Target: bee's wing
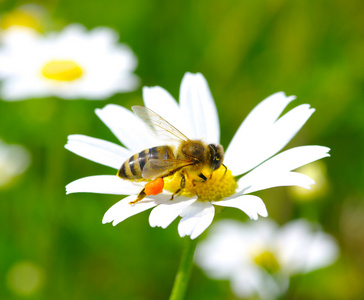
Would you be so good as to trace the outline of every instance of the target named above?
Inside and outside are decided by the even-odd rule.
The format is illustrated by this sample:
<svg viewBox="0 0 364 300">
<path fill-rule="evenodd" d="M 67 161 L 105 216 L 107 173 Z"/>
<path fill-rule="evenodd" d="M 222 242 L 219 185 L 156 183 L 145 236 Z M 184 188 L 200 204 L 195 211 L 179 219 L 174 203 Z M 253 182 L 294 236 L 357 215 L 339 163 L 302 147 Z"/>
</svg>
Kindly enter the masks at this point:
<svg viewBox="0 0 364 300">
<path fill-rule="evenodd" d="M 156 113 L 153 111 L 143 106 L 131 106 L 134 113 L 148 125 L 159 135 L 163 135 L 171 139 L 176 139 L 180 141 L 188 141 L 189 139 L 182 133 L 176 128 Z"/>
<path fill-rule="evenodd" d="M 149 159 L 145 165 L 144 166 L 142 171 L 142 175 L 144 179 L 152 180 L 159 177 L 164 177 L 172 174 L 180 169 L 189 165 L 191 165 L 195 162 L 191 160 L 169 159 Z"/>
</svg>

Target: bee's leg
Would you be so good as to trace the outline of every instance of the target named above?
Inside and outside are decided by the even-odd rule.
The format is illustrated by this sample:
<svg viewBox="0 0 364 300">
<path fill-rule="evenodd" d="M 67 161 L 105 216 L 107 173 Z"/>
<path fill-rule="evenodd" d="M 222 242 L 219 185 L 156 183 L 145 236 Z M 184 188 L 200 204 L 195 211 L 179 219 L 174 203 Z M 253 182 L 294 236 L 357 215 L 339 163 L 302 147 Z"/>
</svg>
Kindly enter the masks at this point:
<svg viewBox="0 0 364 300">
<path fill-rule="evenodd" d="M 172 196 L 170 200 L 173 200 L 175 195 L 176 195 L 181 192 L 181 189 L 182 191 L 185 187 L 185 183 L 186 181 L 185 176 L 183 171 L 181 174 L 182 179 L 181 177 L 180 187 Z"/>
<path fill-rule="evenodd" d="M 197 182 L 205 182 L 207 181 L 207 177 L 202 173 L 201 173 L 197 176 L 203 180 L 201 181 L 194 179 L 192 181 L 193 186 L 195 186 Z M 211 179 L 211 176 L 210 177 Z"/>
<path fill-rule="evenodd" d="M 145 188 L 143 188 L 141 192 L 138 195 L 136 200 L 129 202 L 130 205 L 133 205 L 145 198 L 148 195 L 145 192 Z"/>
<path fill-rule="evenodd" d="M 184 189 L 185 187 L 186 180 L 185 177 L 184 173 L 182 171 L 181 176 L 182 176 L 180 184 L 180 190 Z"/>
<path fill-rule="evenodd" d="M 202 173 L 201 172 L 198 176 L 203 180 L 204 183 L 207 179 L 207 177 Z"/>
</svg>

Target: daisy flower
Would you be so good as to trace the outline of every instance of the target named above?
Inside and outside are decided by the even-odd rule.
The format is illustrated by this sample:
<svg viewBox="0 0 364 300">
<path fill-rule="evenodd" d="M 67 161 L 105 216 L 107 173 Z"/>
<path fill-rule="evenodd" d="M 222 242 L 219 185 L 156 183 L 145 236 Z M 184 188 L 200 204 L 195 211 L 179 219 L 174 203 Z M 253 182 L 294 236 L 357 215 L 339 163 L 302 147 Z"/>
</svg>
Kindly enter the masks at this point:
<svg viewBox="0 0 364 300">
<path fill-rule="evenodd" d="M 67 193 L 86 192 L 129 195 L 109 209 L 104 216 L 103 223 L 111 222 L 115 225 L 136 214 L 152 208 L 149 218 L 150 225 L 165 228 L 180 215 L 178 231 L 181 237 L 188 235 L 193 239 L 200 235 L 212 222 L 215 212 L 214 206 L 233 207 L 240 209 L 252 219 L 257 219 L 258 215 L 266 217 L 267 211 L 263 201 L 252 193 L 256 191 L 273 187 L 295 185 L 308 188 L 315 182 L 305 175 L 291 171 L 301 166 L 329 155 L 328 148 L 320 146 L 304 146 L 294 148 L 273 156 L 284 147 L 304 124 L 314 111 L 306 104 L 298 106 L 279 118 L 280 114 L 294 97 L 287 97 L 281 92 L 268 97 L 251 112 L 238 130 L 225 153 L 224 165 L 214 171 L 211 178 L 200 184 L 191 183 L 187 177 L 185 186 L 180 195 L 171 200 L 171 193 L 179 188 L 180 180 L 176 181 L 174 176 L 164 178 L 165 186 L 163 193 L 155 196 L 148 196 L 134 205 L 130 205 L 144 186 L 144 182 L 133 182 L 121 179 L 114 175 L 106 175 L 86 177 L 72 182 L 66 187 Z M 157 113 L 191 139 L 201 139 L 207 144 L 219 144 L 220 134 L 218 114 L 206 80 L 201 74 L 185 73 L 180 90 L 179 105 L 167 91 L 160 87 L 143 87 L 143 95 L 145 106 Z M 96 114 L 109 128 L 124 146 L 82 135 L 70 135 L 65 148 L 88 159 L 118 170 L 125 161 L 134 154 L 151 147 L 165 144 L 161 137 L 130 111 L 122 107 L 110 104 L 102 109 L 97 109 Z M 235 176 L 242 176 L 237 181 Z"/>
<path fill-rule="evenodd" d="M 116 93 L 132 91 L 138 86 L 138 78 L 132 73 L 137 64 L 137 59 L 128 46 L 121 44 L 117 44 L 118 34 L 110 28 L 100 27 L 87 31 L 82 25 L 74 24 L 66 27 L 60 32 L 56 32 L 43 36 L 32 30 L 21 30 L 12 27 L 3 34 L 3 46 L 0 50 L 0 77 L 3 81 L 0 94 L 3 100 L 13 101 L 37 97 L 43 97 L 54 96 L 65 99 L 74 99 L 83 98 L 93 100 L 105 99 Z"/>
<path fill-rule="evenodd" d="M 319 230 L 317 226 L 305 220 L 294 220 L 280 228 L 273 220 L 260 220 L 256 222 L 243 223 L 235 220 L 224 220 L 216 222 L 210 229 L 208 237 L 197 246 L 195 257 L 195 261 L 211 278 L 230 281 L 233 292 L 240 297 L 251 297 L 257 294 L 260 299 L 275 299 L 282 295 L 288 289 L 290 276 L 297 274 L 304 274 L 331 264 L 338 258 L 338 246 L 331 236 Z"/>
<path fill-rule="evenodd" d="M 19 145 L 12 145 L 7 144 L 0 139 L 0 187 L 4 186 L 8 184 L 17 176 L 23 173 L 28 167 L 30 163 L 30 155 L 28 151 L 23 147 Z"/>
</svg>

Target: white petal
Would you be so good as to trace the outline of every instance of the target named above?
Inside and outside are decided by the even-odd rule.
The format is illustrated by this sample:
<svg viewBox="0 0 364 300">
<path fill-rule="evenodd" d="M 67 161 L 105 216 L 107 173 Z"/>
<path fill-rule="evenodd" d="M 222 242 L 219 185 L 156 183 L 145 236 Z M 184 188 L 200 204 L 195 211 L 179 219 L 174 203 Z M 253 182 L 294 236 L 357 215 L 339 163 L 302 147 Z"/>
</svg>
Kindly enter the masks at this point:
<svg viewBox="0 0 364 300">
<path fill-rule="evenodd" d="M 244 266 L 246 270 L 241 269 L 236 270 L 231 277 L 231 287 L 234 292 L 236 296 L 243 298 L 247 298 L 251 297 L 260 290 L 267 287 L 263 287 L 262 272 L 258 268 L 253 265 Z M 238 262 L 235 263 L 238 264 Z"/>
<path fill-rule="evenodd" d="M 308 176 L 297 172 L 288 172 L 284 173 L 267 174 L 266 176 L 258 178 L 256 177 L 254 178 L 254 182 L 249 182 L 246 180 L 241 178 L 238 182 L 238 187 L 237 192 L 243 192 L 244 194 L 253 193 L 253 192 L 270 188 L 284 186 L 298 186 L 307 189 L 311 189 L 310 185 L 316 184 L 314 180 Z"/>
<path fill-rule="evenodd" d="M 42 37 L 38 32 L 32 29 L 22 28 L 14 26 L 14 27 L 8 29 L 1 32 L 2 36 L 1 36 L 3 47 L 11 52 L 19 52 L 23 49 L 18 47 L 24 47 L 24 45 L 30 45 L 33 49 L 34 45 L 37 45 L 41 41 Z"/>
<path fill-rule="evenodd" d="M 301 146 L 289 149 L 277 155 L 260 166 L 258 167 L 265 170 L 273 169 L 277 170 L 288 171 L 294 170 L 304 165 L 322 158 L 330 156 L 328 153 L 331 150 L 327 147 L 321 146 L 308 145 L 306 146 Z"/>
<path fill-rule="evenodd" d="M 303 267 L 302 272 L 305 273 L 318 269 L 325 267 L 335 262 L 339 255 L 339 249 L 335 241 L 332 237 L 327 234 L 320 232 L 316 232 L 313 237 L 310 245 L 307 250 L 307 256 Z"/>
<path fill-rule="evenodd" d="M 164 228 L 168 227 L 182 212 L 183 210 L 194 202 L 195 202 L 197 198 L 189 198 L 182 196 L 180 196 L 172 201 L 168 201 L 164 203 L 159 205 L 152 210 L 149 219 L 150 227 L 154 227 L 158 226 Z"/>
<path fill-rule="evenodd" d="M 338 258 L 338 248 L 336 243 L 332 237 L 325 233 L 315 230 L 315 226 L 307 221 L 302 219 L 303 220 L 296 220 L 289 223 L 282 228 L 276 241 L 277 247 L 277 252 L 280 256 L 279 259 L 285 272 L 288 274 L 306 273 L 326 266 L 331 264 Z"/>
<path fill-rule="evenodd" d="M 96 176 L 92 176 L 81 178 L 72 182 L 66 186 L 66 194 L 75 193 L 80 193 L 84 192 L 89 193 L 112 194 L 123 195 L 127 195 L 136 194 L 140 192 L 143 186 L 120 178 L 115 175 L 100 175 Z"/>
<path fill-rule="evenodd" d="M 248 126 L 247 128 L 245 120 L 235 135 L 226 152 L 225 159 L 225 163 L 232 171 L 234 175 L 238 175 L 248 171 L 256 166 L 282 149 L 294 136 L 302 127 L 315 110 L 310 108 L 309 105 L 305 104 L 297 107 L 288 112 L 274 123 L 267 123 L 265 119 L 258 120 L 254 120 L 258 122 L 252 124 L 256 127 Z M 290 98 L 286 98 L 285 104 Z M 260 115 L 261 119 L 266 116 Z M 268 116 L 267 120 L 272 120 Z M 246 159 L 236 159 L 243 157 Z M 265 114 L 269 114 L 268 110 Z"/>
<path fill-rule="evenodd" d="M 240 127 L 238 131 L 245 136 L 251 135 L 251 132 L 261 131 L 275 123 L 278 118 L 281 114 L 287 105 L 297 97 L 291 96 L 287 97 L 284 92 L 278 92 L 268 97 L 258 104 L 249 114 L 244 121 Z"/>
<path fill-rule="evenodd" d="M 246 213 L 251 219 L 257 220 L 258 218 L 258 214 L 263 217 L 267 217 L 268 213 L 264 203 L 259 197 L 251 195 L 244 195 L 242 196 L 234 197 L 223 199 L 225 200 L 211 202 L 215 205 L 229 207 L 234 207 L 239 209 Z"/>
<path fill-rule="evenodd" d="M 190 125 L 190 130 L 185 134 L 192 139 L 202 139 L 207 143 L 211 143 L 218 144 L 220 139 L 220 132 L 218 115 L 215 104 L 206 80 L 201 73 L 196 74 L 186 73 L 182 81 L 180 91 L 180 105 L 184 118 L 186 118 L 185 122 Z"/>
<path fill-rule="evenodd" d="M 104 108 L 94 110 L 99 117 L 109 128 L 118 139 L 129 149 L 134 153 L 139 152 L 149 147 L 158 145 L 159 143 L 151 129 L 149 129 L 147 125 L 130 111 L 120 106 L 112 104 L 108 104 Z"/>
<path fill-rule="evenodd" d="M 119 169 L 126 159 L 130 157 L 133 153 L 120 146 L 110 142 L 99 139 L 86 136 L 82 135 L 68 135 L 68 141 L 65 148 L 74 153 L 78 155 L 98 163 L 117 169 Z"/>
<path fill-rule="evenodd" d="M 232 289 L 237 296 L 245 298 L 252 296 L 256 293 L 258 299 L 271 300 L 278 299 L 282 292 L 282 287 L 274 279 L 271 275 L 264 271 L 260 268 L 256 266 L 250 265 L 246 265 L 244 270 L 242 267 L 232 276 L 231 281 L 231 285 Z"/>
<path fill-rule="evenodd" d="M 268 158 L 280 151 L 291 140 L 307 121 L 314 111 L 314 109 L 310 109 L 308 105 L 301 105 L 291 110 L 270 127 L 265 129 L 267 130 L 261 135 L 255 136 L 253 141 L 244 141 L 247 145 L 243 148 L 248 150 L 246 152 L 240 153 L 249 163 L 249 169 L 253 168 Z M 238 170 L 240 175 L 248 170 L 247 169 Z"/>
<path fill-rule="evenodd" d="M 117 43 L 119 38 L 119 34 L 114 30 L 108 27 L 101 27 L 101 26 L 93 29 L 89 32 L 88 41 L 89 45 L 91 43 L 94 48 L 98 48 L 98 51 L 102 50 L 103 51 L 107 51 L 109 47 L 110 48 L 115 44 Z"/>
<path fill-rule="evenodd" d="M 210 202 L 204 202 L 196 201 L 186 208 L 181 214 L 182 219 L 179 223 L 178 228 L 179 235 L 182 237 L 189 235 L 191 239 L 195 239 L 197 237 L 210 225 L 212 221 L 214 216 L 215 210 L 213 206 Z"/>
<path fill-rule="evenodd" d="M 248 115 L 240 126 L 226 152 L 233 151 L 229 148 L 241 148 L 241 140 L 252 140 L 256 135 L 261 134 L 268 128 L 272 126 L 276 121 L 285 108 L 291 101 L 295 99 L 294 95 L 287 98 L 283 92 L 279 92 L 270 96 L 258 104 Z"/>
<path fill-rule="evenodd" d="M 110 64 L 117 61 L 119 64 L 117 65 L 119 70 L 119 72 L 116 70 L 113 71 L 120 75 L 120 71 L 122 71 L 123 72 L 122 77 L 128 78 L 128 76 L 132 74 L 126 72 L 129 71 L 133 71 L 137 67 L 138 61 L 137 57 L 135 55 L 131 49 L 131 48 L 126 45 L 122 44 L 119 44 L 114 48 L 118 50 L 117 51 L 113 51 L 113 55 L 111 56 L 110 54 L 110 61 L 109 59 Z M 138 77 L 134 75 L 133 76 L 135 81 L 135 78 L 139 81 Z M 120 83 L 124 86 L 125 89 L 126 87 L 125 83 Z"/>
<path fill-rule="evenodd" d="M 316 160 L 329 156 L 328 151 L 331 149 L 321 146 L 303 146 L 299 147 L 293 148 L 279 154 L 265 162 L 238 180 L 238 186 L 237 193 L 241 192 L 248 193 L 259 190 L 279 186 L 295 185 L 307 188 L 315 182 L 312 179 L 305 175 L 295 172 L 289 172 L 291 171 Z"/>
<path fill-rule="evenodd" d="M 45 88 L 44 85 L 35 78 L 29 80 L 29 77 L 22 76 L 25 78 L 20 77 L 14 78 L 16 77 L 10 78 L 5 79 L 2 84 L 1 97 L 6 101 L 12 101 L 27 100 L 33 98 L 39 98 L 43 97 L 49 93 Z"/>
<path fill-rule="evenodd" d="M 239 267 L 238 262 L 243 264 L 244 250 L 246 249 L 245 245 L 251 241 L 245 240 L 241 238 L 241 233 L 244 232 L 244 228 L 241 223 L 234 220 L 225 219 L 225 220 L 218 221 L 211 226 L 207 238 L 198 243 L 195 253 L 194 258 L 197 265 L 204 269 L 208 276 L 217 279 L 229 278 L 235 271 Z"/>
<path fill-rule="evenodd" d="M 160 194 L 160 195 L 153 197 L 146 197 L 141 201 L 133 205 L 128 203 L 136 199 L 136 195 L 132 195 L 125 198 L 118 202 L 108 209 L 103 218 L 102 222 L 103 224 L 107 223 L 112 222 L 114 226 L 126 219 L 134 215 L 149 209 L 153 207 L 170 199 L 170 195 L 164 195 Z"/>
<path fill-rule="evenodd" d="M 146 108 L 147 107 L 155 112 L 167 121 L 174 126 L 184 134 L 186 134 L 184 128 L 185 130 L 186 123 L 182 115 L 179 107 L 177 103 L 173 97 L 164 89 L 158 86 L 153 87 L 143 87 L 143 97 Z"/>
</svg>

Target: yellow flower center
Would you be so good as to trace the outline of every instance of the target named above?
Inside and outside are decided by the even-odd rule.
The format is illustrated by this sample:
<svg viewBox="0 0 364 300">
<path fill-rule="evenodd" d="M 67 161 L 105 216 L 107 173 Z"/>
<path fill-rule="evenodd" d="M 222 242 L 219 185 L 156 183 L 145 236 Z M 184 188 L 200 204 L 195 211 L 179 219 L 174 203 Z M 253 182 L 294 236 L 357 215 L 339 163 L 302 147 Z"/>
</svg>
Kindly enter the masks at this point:
<svg viewBox="0 0 364 300">
<path fill-rule="evenodd" d="M 221 167 L 212 173 L 211 177 L 204 181 L 193 179 L 187 175 L 185 178 L 185 186 L 182 190 L 180 194 L 187 197 L 198 196 L 198 200 L 203 201 L 217 201 L 230 196 L 234 194 L 237 187 L 237 184 L 230 170 L 226 169 L 223 165 Z M 169 191 L 174 192 L 180 189 L 181 181 L 181 174 L 178 172 L 168 177 L 165 177 L 164 180 L 165 184 L 164 188 Z"/>
<path fill-rule="evenodd" d="M 60 81 L 71 81 L 75 80 L 79 78 L 83 75 L 83 71 L 81 67 L 75 62 L 70 60 L 53 60 L 46 63 L 41 70 L 42 74 L 45 78 Z"/>
<path fill-rule="evenodd" d="M 41 30 L 40 26 L 41 27 L 40 23 L 35 16 L 28 12 L 23 11 L 19 10 L 14 10 L 14 11 L 7 13 L 6 13 L 1 17 L 0 22 L 0 28 L 4 30 L 9 28 L 13 26 L 21 26 L 31 28 L 37 30 Z"/>
<path fill-rule="evenodd" d="M 278 262 L 275 256 L 272 252 L 267 251 L 263 251 L 265 252 L 262 252 L 258 255 L 254 257 L 254 262 L 258 265 L 263 268 L 268 272 L 271 273 L 275 273 L 279 271 L 280 267 Z"/>
</svg>

